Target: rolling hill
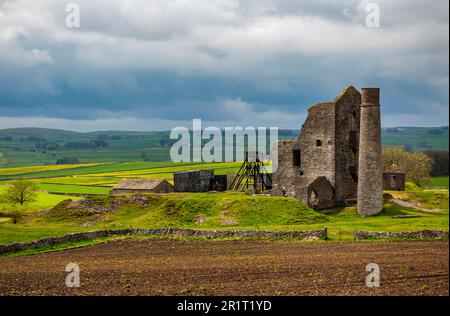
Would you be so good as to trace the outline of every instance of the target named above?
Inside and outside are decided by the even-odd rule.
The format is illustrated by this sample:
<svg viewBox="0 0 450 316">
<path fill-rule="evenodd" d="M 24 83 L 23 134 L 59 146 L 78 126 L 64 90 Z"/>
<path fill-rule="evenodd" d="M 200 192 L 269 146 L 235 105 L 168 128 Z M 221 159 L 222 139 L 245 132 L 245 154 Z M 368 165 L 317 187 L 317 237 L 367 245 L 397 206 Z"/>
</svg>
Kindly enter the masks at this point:
<svg viewBox="0 0 450 316">
<path fill-rule="evenodd" d="M 170 148 L 173 142 L 169 139 L 170 131 L 133 132 L 127 131 L 103 131 L 83 133 L 63 130 L 36 128 L 16 128 L 0 130 L 0 166 L 9 168 L 26 166 L 53 165 L 60 159 L 64 157 L 72 158 L 81 163 L 118 162 L 143 161 L 147 162 L 170 161 Z M 412 151 L 433 150 L 444 150 L 448 151 L 449 145 L 448 126 L 444 127 L 410 127 L 384 128 L 382 134 L 383 146 L 390 146 L 401 145 Z M 288 139 L 295 138 L 299 134 L 299 130 L 279 130 L 279 139 Z"/>
</svg>

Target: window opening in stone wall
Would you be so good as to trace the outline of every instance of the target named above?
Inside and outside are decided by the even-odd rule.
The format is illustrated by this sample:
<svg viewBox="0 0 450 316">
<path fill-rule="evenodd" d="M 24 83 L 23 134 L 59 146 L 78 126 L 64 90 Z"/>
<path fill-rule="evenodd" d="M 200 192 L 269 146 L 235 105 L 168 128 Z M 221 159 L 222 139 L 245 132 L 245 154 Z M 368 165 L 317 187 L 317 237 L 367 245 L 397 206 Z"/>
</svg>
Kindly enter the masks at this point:
<svg viewBox="0 0 450 316">
<path fill-rule="evenodd" d="M 350 148 L 354 154 L 356 154 L 357 148 L 357 142 L 358 144 L 357 137 L 357 132 L 352 130 L 352 131 L 349 132 L 349 144 Z"/>
<path fill-rule="evenodd" d="M 302 166 L 301 165 L 301 154 L 300 150 L 293 150 L 293 166 L 298 167 Z"/>
<path fill-rule="evenodd" d="M 357 170 L 356 166 L 350 166 L 349 168 L 349 172 L 351 176 L 353 181 L 356 182 L 357 182 L 358 178 L 357 174 Z"/>
</svg>

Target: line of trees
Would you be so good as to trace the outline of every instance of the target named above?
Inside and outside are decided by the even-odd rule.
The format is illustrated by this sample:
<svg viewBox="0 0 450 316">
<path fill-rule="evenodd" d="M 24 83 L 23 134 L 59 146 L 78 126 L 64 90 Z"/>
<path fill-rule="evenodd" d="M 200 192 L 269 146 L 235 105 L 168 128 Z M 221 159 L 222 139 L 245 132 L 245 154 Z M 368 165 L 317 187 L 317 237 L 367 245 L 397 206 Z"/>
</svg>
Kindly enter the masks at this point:
<svg viewBox="0 0 450 316">
<path fill-rule="evenodd" d="M 48 142 L 40 143 L 40 142 L 35 144 L 35 148 L 39 150 L 48 151 L 54 151 L 70 149 L 85 149 L 104 148 L 109 146 L 108 142 L 107 142 L 103 140 L 94 140 L 87 142 L 79 141 L 73 142 L 69 142 L 61 144 L 56 142 Z"/>
<path fill-rule="evenodd" d="M 449 174 L 449 152 L 447 151 L 425 151 L 424 153 L 428 156 L 433 160 L 433 163 L 432 168 L 430 174 L 433 177 L 444 176 L 448 176 Z"/>
<path fill-rule="evenodd" d="M 63 157 L 57 159 L 56 163 L 57 165 L 68 164 L 80 164 L 80 162 L 78 158 L 72 157 L 67 157 L 63 156 Z"/>
</svg>

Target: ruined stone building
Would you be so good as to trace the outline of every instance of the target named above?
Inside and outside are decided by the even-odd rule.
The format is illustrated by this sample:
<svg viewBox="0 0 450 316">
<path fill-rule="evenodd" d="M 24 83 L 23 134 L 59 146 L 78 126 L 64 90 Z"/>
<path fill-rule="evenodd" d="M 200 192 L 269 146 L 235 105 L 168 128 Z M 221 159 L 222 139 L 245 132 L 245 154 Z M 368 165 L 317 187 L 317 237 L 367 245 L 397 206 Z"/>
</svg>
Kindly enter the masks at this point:
<svg viewBox="0 0 450 316">
<path fill-rule="evenodd" d="M 174 192 L 207 192 L 213 190 L 223 191 L 227 189 L 227 175 L 215 175 L 215 172 L 212 168 L 207 170 L 196 170 L 177 172 L 174 173 Z"/>
<path fill-rule="evenodd" d="M 383 202 L 383 173 L 381 167 L 381 132 L 379 102 L 379 89 L 374 88 L 362 89 L 362 93 L 350 85 L 333 101 L 316 104 L 309 108 L 307 118 L 301 129 L 300 137 L 296 139 L 279 141 L 274 150 L 274 157 L 277 167 L 273 174 L 273 195 L 283 195 L 296 197 L 315 209 L 323 209 L 337 204 L 348 205 L 356 204 L 358 200 L 358 182 L 362 193 L 360 197 L 362 209 L 357 211 L 362 215 L 372 215 L 381 211 Z M 362 161 L 364 168 L 359 165 Z M 360 140 L 362 130 L 363 134 Z"/>
</svg>

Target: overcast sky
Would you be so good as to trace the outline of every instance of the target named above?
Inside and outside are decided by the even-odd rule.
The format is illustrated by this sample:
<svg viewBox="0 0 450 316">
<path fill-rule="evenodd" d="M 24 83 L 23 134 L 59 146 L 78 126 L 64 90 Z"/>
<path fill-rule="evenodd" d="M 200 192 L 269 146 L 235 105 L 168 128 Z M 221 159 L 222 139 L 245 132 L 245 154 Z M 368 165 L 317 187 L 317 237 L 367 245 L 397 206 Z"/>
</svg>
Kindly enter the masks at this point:
<svg viewBox="0 0 450 316">
<path fill-rule="evenodd" d="M 202 118 L 208 126 L 276 126 L 282 128 L 299 128 L 305 118 L 307 108 L 317 102 L 331 100 L 351 83 L 356 87 L 382 87 L 382 126 L 425 126 L 448 125 L 449 101 L 449 0 L 383 0 L 369 1 L 347 0 L 192 0 L 79 0 L 81 28 L 67 28 L 65 7 L 69 1 L 53 0 L 0 0 L 0 128 L 31 126 L 85 131 L 98 130 L 166 130 L 179 125 L 191 126 L 193 118 Z M 380 28 L 366 27 L 366 7 L 372 1 L 380 6 Z"/>
</svg>

